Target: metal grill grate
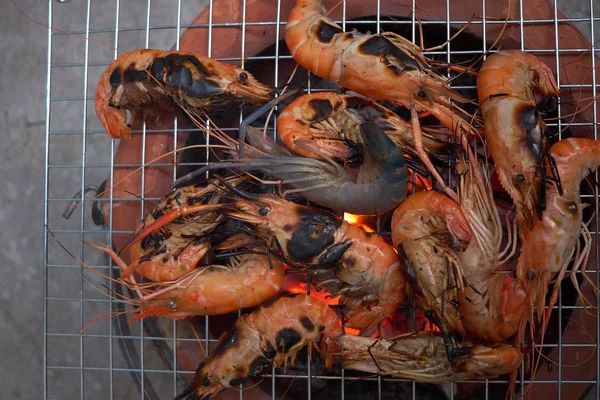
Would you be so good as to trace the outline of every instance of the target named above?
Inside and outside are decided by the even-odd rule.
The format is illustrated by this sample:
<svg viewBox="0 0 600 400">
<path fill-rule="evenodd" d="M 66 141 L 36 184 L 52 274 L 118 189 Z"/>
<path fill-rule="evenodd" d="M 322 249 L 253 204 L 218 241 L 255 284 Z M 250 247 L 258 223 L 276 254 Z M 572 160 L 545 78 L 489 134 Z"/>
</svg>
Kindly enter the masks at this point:
<svg viewBox="0 0 600 400">
<path fill-rule="evenodd" d="M 90 197 L 86 190 L 109 177 L 109 185 L 114 183 L 112 173 L 117 142 L 108 139 L 94 112 L 94 93 L 98 78 L 111 61 L 119 55 L 116 51 L 95 41 L 103 41 L 126 52 L 140 47 L 161 48 L 179 47 L 179 38 L 207 2 L 190 0 L 72 1 L 49 0 L 48 26 L 73 33 L 50 31 L 48 37 L 45 223 L 54 236 L 79 259 L 100 272 L 110 274 L 112 266 L 99 252 L 85 246 L 84 241 L 111 245 L 113 233 L 132 233 L 113 231 L 113 220 L 106 221 L 107 229 L 96 227 L 91 220 L 91 202 L 77 209 L 68 220 L 61 216 L 73 200 L 82 201 Z M 183 343 L 197 345 L 197 339 L 182 333 L 187 322 L 169 322 L 171 334 L 150 333 L 139 322 L 123 326 L 117 318 L 99 320 L 80 333 L 81 328 L 94 317 L 114 311 L 118 301 L 109 298 L 90 284 L 102 289 L 108 282 L 80 265 L 59 246 L 50 234 L 46 232 L 44 254 L 45 296 L 44 311 L 45 356 L 44 361 L 44 393 L 46 399 L 121 399 L 126 398 L 169 399 L 184 388 L 183 376 L 194 372 L 178 370 L 180 354 L 172 350 Z M 595 373 L 600 365 L 600 356 L 595 353 L 600 325 L 600 315 L 585 316 L 579 303 L 567 303 L 562 292 L 557 307 L 557 341 L 545 344 L 555 362 L 562 363 L 566 353 L 577 353 L 580 361 L 591 355 L 587 363 L 574 368 L 559 366 L 538 375 L 536 390 L 541 390 L 550 398 L 572 398 L 573 393 L 583 396 L 596 381 Z M 336 382 L 339 398 L 384 398 L 393 379 L 378 377 L 367 378 L 376 382 L 375 390 L 366 397 L 356 391 L 354 382 L 368 379 L 347 376 L 348 372 L 322 376 L 314 372 L 309 362 L 302 373 L 274 371 L 264 379 L 271 380 L 271 390 L 265 397 L 277 398 L 276 383 L 281 380 L 293 385 L 286 398 L 303 386 L 307 398 L 324 396 L 323 392 L 313 393 L 315 382 Z M 559 25 L 575 23 L 592 44 L 595 37 L 595 2 L 581 5 L 586 11 L 578 15 L 574 5 L 556 1 L 551 7 L 553 18 L 526 18 L 529 0 L 512 0 L 518 7 L 520 18 L 510 18 L 509 26 L 518 26 L 521 49 L 528 49 L 527 26 L 546 26 L 559 44 Z M 280 13 L 276 20 L 246 22 L 246 1 L 242 1 L 243 19 L 238 22 L 208 24 L 208 56 L 215 51 L 213 28 L 242 30 L 239 56 L 220 59 L 243 64 L 254 59 L 272 63 L 273 85 L 281 84 L 280 62 L 291 59 L 278 45 L 273 56 L 246 54 L 246 28 L 284 25 L 288 15 Z M 365 1 L 363 15 L 376 16 L 360 24 L 374 24 L 377 30 L 386 30 L 393 24 L 405 24 L 412 33 L 412 40 L 419 38 L 416 17 L 408 11 L 420 1 L 404 2 L 406 20 L 385 21 L 387 1 Z M 451 62 L 456 54 L 481 55 L 495 38 L 488 30 L 505 22 L 499 19 L 475 17 L 471 24 L 481 35 L 479 49 L 455 50 L 455 43 L 431 53 Z M 450 25 L 459 26 L 467 22 L 467 18 L 454 18 L 454 2 L 439 3 L 443 18 L 432 18 L 426 8 L 421 14 L 425 25 L 438 26 L 447 40 L 451 35 Z M 537 49 L 536 54 L 555 55 L 555 66 L 560 66 L 562 54 L 579 54 L 590 59 L 592 69 L 596 62 L 586 47 L 564 49 L 555 44 L 555 48 Z M 582 87 L 596 96 L 596 74 L 590 74 L 585 84 L 572 82 L 560 72 L 557 76 L 561 89 L 575 91 Z M 598 283 L 598 220 L 595 216 L 590 226 L 595 245 L 588 268 L 591 277 Z M 504 396 L 504 380 L 475 383 L 486 399 Z M 597 115 L 595 104 L 589 122 L 576 120 L 573 124 L 597 138 Z M 209 335 L 210 318 L 204 318 L 204 329 L 199 335 L 205 348 L 212 349 L 216 340 Z M 427 390 L 410 383 L 406 397 L 421 398 Z M 573 329 L 563 331 L 562 313 L 571 312 Z M 484 16 L 491 5 L 482 0 L 473 12 Z M 341 6 L 341 23 L 345 29 L 347 4 L 343 2 Z M 600 388 L 596 385 L 587 398 L 600 398 Z M 280 10 L 282 0 L 263 0 Z M 454 386 L 448 386 L 447 397 L 454 398 Z M 230 396 L 248 397 L 245 392 L 230 392 Z M 559 8 L 572 18 L 559 18 Z M 145 204 L 156 198 L 145 198 L 142 204 L 142 218 Z M 598 201 L 592 201 L 593 206 L 598 216 Z M 276 35 L 271 42 L 278 42 L 284 36 Z M 596 190 L 588 198 L 599 199 Z M 206 6 L 215 12 L 212 0 Z M 144 144 L 148 133 L 143 129 Z M 177 128 L 173 144 L 177 144 Z"/>
</svg>

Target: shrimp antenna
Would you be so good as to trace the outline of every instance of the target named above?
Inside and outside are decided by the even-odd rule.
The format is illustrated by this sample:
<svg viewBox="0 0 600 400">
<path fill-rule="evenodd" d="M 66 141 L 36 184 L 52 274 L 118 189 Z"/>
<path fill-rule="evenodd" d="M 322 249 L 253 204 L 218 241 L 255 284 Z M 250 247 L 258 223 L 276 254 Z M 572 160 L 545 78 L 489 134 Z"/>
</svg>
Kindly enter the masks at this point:
<svg viewBox="0 0 600 400">
<path fill-rule="evenodd" d="M 224 162 L 210 163 L 177 179 L 171 184 L 170 189 L 175 190 L 186 185 L 193 180 L 206 173 L 207 172 L 215 170 L 238 167 L 240 164 L 239 162 L 231 161 L 229 162 Z M 255 167 L 266 167 L 271 165 L 272 163 L 267 160 L 263 161 L 259 160 L 251 160 L 252 165 Z"/>
<path fill-rule="evenodd" d="M 418 160 L 408 157 L 404 157 L 405 162 L 410 169 L 420 175 L 424 177 L 429 177 L 430 175 L 429 171 L 425 168 L 423 168 L 423 164 Z"/>
<path fill-rule="evenodd" d="M 252 254 L 266 255 L 268 252 L 261 251 L 251 250 L 263 244 L 263 241 L 259 240 L 255 240 L 255 241 L 247 243 L 242 244 L 236 247 L 232 248 L 232 250 L 224 250 L 220 251 L 215 254 L 215 258 L 218 259 L 229 258 L 233 256 Z"/>
<path fill-rule="evenodd" d="M 250 194 L 239 189 L 228 183 L 223 177 L 219 176 L 215 176 L 216 179 L 222 184 L 231 192 L 247 200 L 254 201 L 259 201 L 260 197 L 257 195 Z"/>
<path fill-rule="evenodd" d="M 463 70 L 459 73 L 453 77 L 448 79 L 446 82 L 449 83 L 460 77 L 465 74 L 467 74 L 470 72 L 475 72 L 471 70 L 472 66 L 476 64 L 481 61 L 488 52 L 487 52 L 474 59 L 474 60 L 467 68 L 463 68 Z M 453 64 L 456 65 L 458 64 Z"/>
<path fill-rule="evenodd" d="M 286 99 L 296 95 L 300 90 L 292 90 L 276 98 L 271 100 L 249 115 L 241 122 L 239 129 L 239 134 L 238 138 L 240 143 L 239 146 L 239 158 L 242 159 L 244 158 L 244 149 L 246 134 L 247 127 L 252 123 L 271 109 Z"/>
</svg>

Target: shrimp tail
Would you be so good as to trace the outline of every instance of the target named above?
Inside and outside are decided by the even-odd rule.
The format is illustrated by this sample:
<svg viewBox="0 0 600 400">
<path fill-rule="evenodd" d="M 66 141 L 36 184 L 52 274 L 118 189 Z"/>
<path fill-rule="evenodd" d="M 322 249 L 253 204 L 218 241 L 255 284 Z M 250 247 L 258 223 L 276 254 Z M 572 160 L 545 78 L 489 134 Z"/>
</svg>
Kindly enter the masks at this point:
<svg viewBox="0 0 600 400">
<path fill-rule="evenodd" d="M 368 122 L 361 125 L 361 134 L 368 152 L 383 163 L 382 175 L 391 177 L 394 176 L 394 179 L 408 179 L 408 172 L 402 152 L 386 134 L 373 122 Z M 397 177 L 395 171 L 400 171 L 401 176 Z"/>
<path fill-rule="evenodd" d="M 253 147 L 273 156 L 292 156 L 291 152 L 282 146 L 277 143 L 272 139 L 268 136 L 263 134 L 261 130 L 254 127 L 248 126 L 246 129 L 246 137 L 248 141 Z"/>
<path fill-rule="evenodd" d="M 361 124 L 361 134 L 367 150 L 370 154 L 381 162 L 381 174 L 379 179 L 386 182 L 386 186 L 393 184 L 394 189 L 388 191 L 388 195 L 393 198 L 394 204 L 397 205 L 406 197 L 408 187 L 407 183 L 409 178 L 407 165 L 401 150 L 395 144 L 375 123 L 371 122 Z"/>
<path fill-rule="evenodd" d="M 255 121 L 274 107 L 280 103 L 288 98 L 295 96 L 299 91 L 297 90 L 292 90 L 287 93 L 283 94 L 276 98 L 271 100 L 267 103 L 262 106 L 244 119 L 241 123 L 239 129 L 239 157 L 244 159 L 244 146 L 245 140 L 248 130 L 252 129 L 260 132 L 259 130 L 250 126 L 250 122 L 251 123 Z"/>
</svg>

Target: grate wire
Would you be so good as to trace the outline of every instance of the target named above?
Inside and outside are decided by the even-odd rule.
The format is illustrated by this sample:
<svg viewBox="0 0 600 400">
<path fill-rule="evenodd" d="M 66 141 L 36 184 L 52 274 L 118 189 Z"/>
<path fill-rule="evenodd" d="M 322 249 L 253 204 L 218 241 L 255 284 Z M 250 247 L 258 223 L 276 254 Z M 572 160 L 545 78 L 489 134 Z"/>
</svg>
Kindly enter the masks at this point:
<svg viewBox="0 0 600 400">
<path fill-rule="evenodd" d="M 44 398 L 142 398 L 169 398 L 182 390 L 178 376 L 194 372 L 180 370 L 178 352 L 172 351 L 170 367 L 166 368 L 154 346 L 158 342 L 169 343 L 172 349 L 183 343 L 196 343 L 195 339 L 177 336 L 181 322 L 171 322 L 172 337 L 154 336 L 145 331 L 141 323 L 133 324 L 129 334 L 115 334 L 116 320 L 99 321 L 86 332 L 77 332 L 96 314 L 112 311 L 117 300 L 92 291 L 82 277 L 93 279 L 85 267 L 62 255 L 45 229 L 43 254 L 44 270 Z M 98 45 L 79 38 L 80 43 L 63 33 L 49 30 L 47 40 L 48 51 L 46 103 L 45 199 L 44 224 L 71 249 L 78 249 L 78 258 L 109 275 L 113 268 L 113 263 L 85 247 L 84 241 L 112 244 L 112 234 L 125 232 L 115 231 L 111 213 L 106 228 L 94 227 L 90 220 L 90 206 L 86 203 L 68 222 L 55 217 L 73 200 L 66 189 L 80 192 L 79 202 L 85 202 L 86 187 L 108 178 L 110 188 L 114 183 L 116 142 L 108 139 L 93 112 L 93 93 L 97 79 L 104 68 L 119 55 L 117 50 L 97 50 Z M 251 60 L 273 60 L 274 87 L 279 84 L 281 62 L 291 58 L 280 53 L 280 31 L 276 29 L 274 56 L 246 55 L 246 29 L 259 26 L 284 26 L 287 15 L 281 15 L 282 0 L 270 0 L 277 9 L 275 21 L 246 22 L 247 8 L 246 0 L 242 1 L 242 22 L 213 23 L 214 4 L 212 0 L 196 2 L 179 0 L 175 3 L 158 0 L 113 1 L 103 3 L 97 0 L 66 3 L 48 0 L 48 26 L 61 28 L 70 18 L 69 31 L 87 38 L 100 38 L 125 51 L 138 47 L 179 48 L 179 39 L 184 30 L 191 27 L 208 27 L 208 56 L 212 55 L 214 28 L 242 29 L 239 57 L 228 57 L 220 60 L 243 64 Z M 566 54 L 581 54 L 589 52 L 587 48 L 559 49 L 559 25 L 566 23 L 576 23 L 590 30 L 592 70 L 596 66 L 595 24 L 600 18 L 594 16 L 595 1 L 589 0 L 589 16 L 559 18 L 559 0 L 553 2 L 554 19 L 525 19 L 523 9 L 527 0 L 519 0 L 519 19 L 510 19 L 508 23 L 519 27 L 521 50 L 527 50 L 526 25 L 550 24 L 554 27 L 555 48 L 535 50 L 539 54 L 555 54 L 558 85 L 563 89 L 590 88 L 594 97 L 597 91 L 595 74 L 591 74 L 591 84 L 561 83 L 560 58 Z M 544 349 L 558 348 L 556 379 L 535 381 L 541 385 L 555 385 L 557 398 L 562 398 L 564 385 L 591 385 L 595 380 L 566 378 L 562 363 L 565 351 L 596 348 L 598 344 L 568 342 L 563 335 L 561 315 L 567 311 L 581 311 L 581 306 L 563 304 L 564 294 L 562 289 L 556 309 L 558 316 L 558 342 L 544 344 Z M 349 383 L 362 379 L 371 379 L 377 382 L 377 396 L 381 399 L 385 392 L 385 383 L 398 381 L 380 376 L 369 378 L 348 377 L 342 368 L 340 376 L 322 376 L 312 370 L 311 363 L 307 362 L 307 373 L 289 376 L 273 368 L 270 374 L 271 398 L 275 400 L 277 380 L 305 380 L 308 399 L 312 396 L 313 380 L 340 380 L 340 398 L 354 398 Z M 486 18 L 487 1 L 481 0 L 482 17 L 471 22 L 482 27 L 482 50 L 457 51 L 450 43 L 445 49 L 430 53 L 445 56 L 449 63 L 456 54 L 483 54 L 488 40 L 487 26 L 505 22 Z M 415 14 L 405 21 L 387 21 L 382 19 L 382 7 L 387 1 L 376 0 L 373 11 L 374 20 L 357 22 L 352 24 L 374 23 L 378 33 L 391 23 L 411 25 L 413 42 L 418 39 Z M 591 225 L 595 251 L 588 270 L 600 287 L 598 268 L 600 249 L 598 244 L 599 220 L 597 216 Z M 445 19 L 422 21 L 424 25 L 436 24 L 445 26 L 447 39 L 451 38 L 451 25 L 465 24 L 467 20 L 451 19 L 452 2 L 445 0 Z M 136 350 L 139 358 L 137 369 L 126 365 L 116 341 L 129 341 Z M 201 338 L 208 355 L 216 342 L 209 332 L 210 318 L 205 317 Z M 142 130 L 142 193 L 145 193 L 146 138 L 151 132 L 144 123 Z M 191 18 L 205 6 L 210 10 L 208 24 L 192 25 Z M 592 122 L 575 122 L 573 126 L 592 126 L 594 139 L 598 139 L 596 99 L 594 101 Z M 57 149 L 65 144 L 78 151 L 72 158 L 61 160 Z M 484 382 L 486 399 L 506 380 Z M 160 13 L 168 7 L 175 9 L 170 18 L 156 22 L 153 17 L 158 9 Z M 73 91 L 57 86 L 55 79 L 71 75 Z M 173 148 L 178 148 L 178 134 L 187 131 L 174 121 Z M 341 26 L 346 29 L 347 3 L 343 0 Z M 597 188 L 593 193 L 595 216 L 599 215 Z M 73 281 L 73 275 L 77 281 L 76 285 L 57 290 L 64 281 Z M 147 198 L 141 201 L 142 219 L 148 203 L 157 199 Z M 596 311 L 596 338 L 600 336 L 600 313 Z M 419 387 L 412 383 L 412 399 L 419 399 Z M 107 24 L 110 19 L 103 10 L 114 10 L 113 25 Z M 595 370 L 600 370 L 600 353 L 596 351 Z M 114 200 L 112 191 L 107 200 L 111 210 Z M 596 384 L 593 395 L 600 399 L 600 388 Z M 454 398 L 454 384 L 448 388 L 449 397 Z M 564 124 L 559 120 L 554 124 L 561 132 Z M 133 17 L 134 23 L 123 22 L 123 18 Z M 139 376 L 138 389 L 131 375 Z M 211 138 L 209 133 L 204 144 L 210 146 Z M 305 89 L 313 90 L 309 79 Z M 96 278 L 97 285 L 108 284 Z M 244 399 L 244 391 L 239 391 L 239 398 Z M 413 9 L 419 2 L 412 0 Z M 111 283 L 109 293 L 115 293 Z"/>
</svg>

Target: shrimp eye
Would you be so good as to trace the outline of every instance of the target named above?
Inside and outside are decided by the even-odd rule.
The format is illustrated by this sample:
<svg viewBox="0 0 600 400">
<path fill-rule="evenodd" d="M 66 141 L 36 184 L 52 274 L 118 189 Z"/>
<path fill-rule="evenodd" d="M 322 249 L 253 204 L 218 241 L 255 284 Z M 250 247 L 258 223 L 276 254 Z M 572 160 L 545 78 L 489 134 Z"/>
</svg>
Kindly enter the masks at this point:
<svg viewBox="0 0 600 400">
<path fill-rule="evenodd" d="M 518 183 L 522 183 L 525 179 L 524 175 L 522 174 L 519 174 L 515 175 L 515 182 Z"/>
<path fill-rule="evenodd" d="M 166 306 L 170 309 L 173 310 L 176 308 L 176 303 L 172 300 L 168 302 Z"/>
<path fill-rule="evenodd" d="M 267 208 L 260 208 L 259 210 L 259 214 L 262 216 L 264 216 L 268 215 L 269 211 Z"/>
<path fill-rule="evenodd" d="M 424 90 L 419 90 L 416 94 L 418 98 L 424 99 L 426 98 L 426 94 Z"/>
<path fill-rule="evenodd" d="M 573 212 L 577 211 L 577 204 L 574 202 L 569 202 L 569 204 L 567 206 L 568 210 Z"/>
<path fill-rule="evenodd" d="M 239 81 L 241 81 L 243 83 L 247 81 L 248 79 L 248 74 L 245 72 L 241 72 L 238 76 Z"/>
<path fill-rule="evenodd" d="M 533 270 L 529 270 L 527 273 L 527 279 L 530 280 L 534 280 L 535 278 L 535 272 Z"/>
</svg>

